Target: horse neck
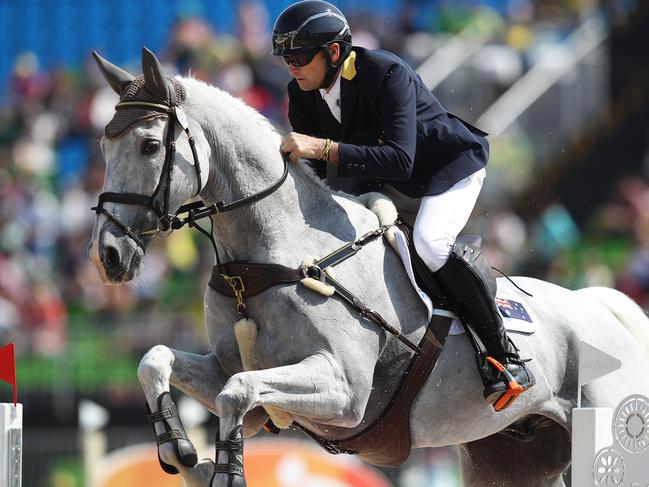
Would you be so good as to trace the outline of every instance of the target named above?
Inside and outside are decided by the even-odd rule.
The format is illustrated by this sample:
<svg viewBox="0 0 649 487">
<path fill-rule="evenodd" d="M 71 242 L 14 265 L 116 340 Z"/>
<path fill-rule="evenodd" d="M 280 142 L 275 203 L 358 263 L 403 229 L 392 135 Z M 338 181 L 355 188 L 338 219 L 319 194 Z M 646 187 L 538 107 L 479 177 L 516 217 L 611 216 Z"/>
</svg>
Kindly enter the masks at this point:
<svg viewBox="0 0 649 487">
<path fill-rule="evenodd" d="M 285 182 L 273 193 L 261 200 L 215 216 L 214 225 L 219 243 L 228 259 L 282 262 L 292 244 L 301 238 L 309 221 L 319 213 L 340 210 L 331 197 L 331 191 L 312 175 L 309 169 L 290 163 L 289 174 Z M 222 201 L 226 203 L 255 194 L 267 188 L 280 179 L 285 166 L 279 151 L 280 137 L 260 116 L 247 107 L 239 106 L 235 103 L 235 111 L 229 113 L 227 120 L 213 120 L 205 122 L 203 129 L 211 149 L 209 179 L 201 195 L 208 204 Z"/>
</svg>

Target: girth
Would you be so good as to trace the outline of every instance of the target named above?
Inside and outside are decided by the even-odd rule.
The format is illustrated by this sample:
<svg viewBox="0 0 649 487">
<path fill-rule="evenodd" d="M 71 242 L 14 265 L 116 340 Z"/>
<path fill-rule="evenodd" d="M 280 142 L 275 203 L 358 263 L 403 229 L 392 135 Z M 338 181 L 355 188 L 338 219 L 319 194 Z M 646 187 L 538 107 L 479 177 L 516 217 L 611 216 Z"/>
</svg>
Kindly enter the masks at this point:
<svg viewBox="0 0 649 487">
<path fill-rule="evenodd" d="M 411 448 L 410 423 L 410 410 L 415 399 L 437 362 L 447 337 L 454 315 L 444 310 L 436 310 L 419 345 L 422 351 L 421 356 L 413 355 L 397 389 L 387 407 L 373 423 L 361 432 L 342 440 L 327 440 L 304 428 L 300 428 L 330 453 L 335 454 L 345 453 L 358 455 L 371 464 L 384 467 L 394 467 L 400 465 L 408 458 Z"/>
</svg>

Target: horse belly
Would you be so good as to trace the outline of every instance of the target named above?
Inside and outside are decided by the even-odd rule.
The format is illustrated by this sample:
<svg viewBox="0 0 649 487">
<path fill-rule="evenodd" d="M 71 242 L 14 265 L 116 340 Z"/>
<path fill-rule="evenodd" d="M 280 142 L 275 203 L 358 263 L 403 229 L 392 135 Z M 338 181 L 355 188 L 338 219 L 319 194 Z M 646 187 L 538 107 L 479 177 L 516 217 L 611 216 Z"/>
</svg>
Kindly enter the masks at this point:
<svg viewBox="0 0 649 487">
<path fill-rule="evenodd" d="M 483 386 L 479 376 L 474 357 L 475 353 L 466 335 L 448 336 L 445 347 L 435 368 L 424 385 L 411 409 L 410 420 L 411 439 L 413 448 L 446 446 L 464 443 L 488 436 L 502 429 L 512 421 L 512 414 L 507 412 L 495 414 L 492 408 L 483 397 Z"/>
</svg>

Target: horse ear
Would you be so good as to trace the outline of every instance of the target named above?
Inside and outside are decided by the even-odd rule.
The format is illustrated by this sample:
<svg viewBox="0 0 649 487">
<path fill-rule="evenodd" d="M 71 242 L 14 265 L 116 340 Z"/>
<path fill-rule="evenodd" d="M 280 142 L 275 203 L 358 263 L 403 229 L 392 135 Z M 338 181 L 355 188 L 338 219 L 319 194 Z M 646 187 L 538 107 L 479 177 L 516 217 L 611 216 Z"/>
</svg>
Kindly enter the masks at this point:
<svg viewBox="0 0 649 487">
<path fill-rule="evenodd" d="M 92 54 L 105 79 L 116 93 L 121 96 L 123 90 L 134 78 L 134 76 L 109 62 L 103 58 L 94 50 Z"/>
<path fill-rule="evenodd" d="M 148 91 L 160 99 L 170 102 L 170 90 L 166 76 L 160 63 L 154 53 L 145 47 L 143 47 L 142 54 L 142 66 L 145 82 L 145 86 Z"/>
</svg>

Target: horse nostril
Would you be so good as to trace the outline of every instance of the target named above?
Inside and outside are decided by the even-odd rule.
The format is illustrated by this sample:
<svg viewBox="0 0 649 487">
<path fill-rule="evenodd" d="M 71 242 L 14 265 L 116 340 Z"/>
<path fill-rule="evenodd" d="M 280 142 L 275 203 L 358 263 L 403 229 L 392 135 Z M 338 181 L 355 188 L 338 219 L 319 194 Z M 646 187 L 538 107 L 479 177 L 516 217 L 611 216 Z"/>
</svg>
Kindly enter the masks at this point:
<svg viewBox="0 0 649 487">
<path fill-rule="evenodd" d="M 120 262 L 119 254 L 116 248 L 111 246 L 107 246 L 104 251 L 104 261 L 107 267 L 115 267 L 119 266 Z"/>
</svg>

